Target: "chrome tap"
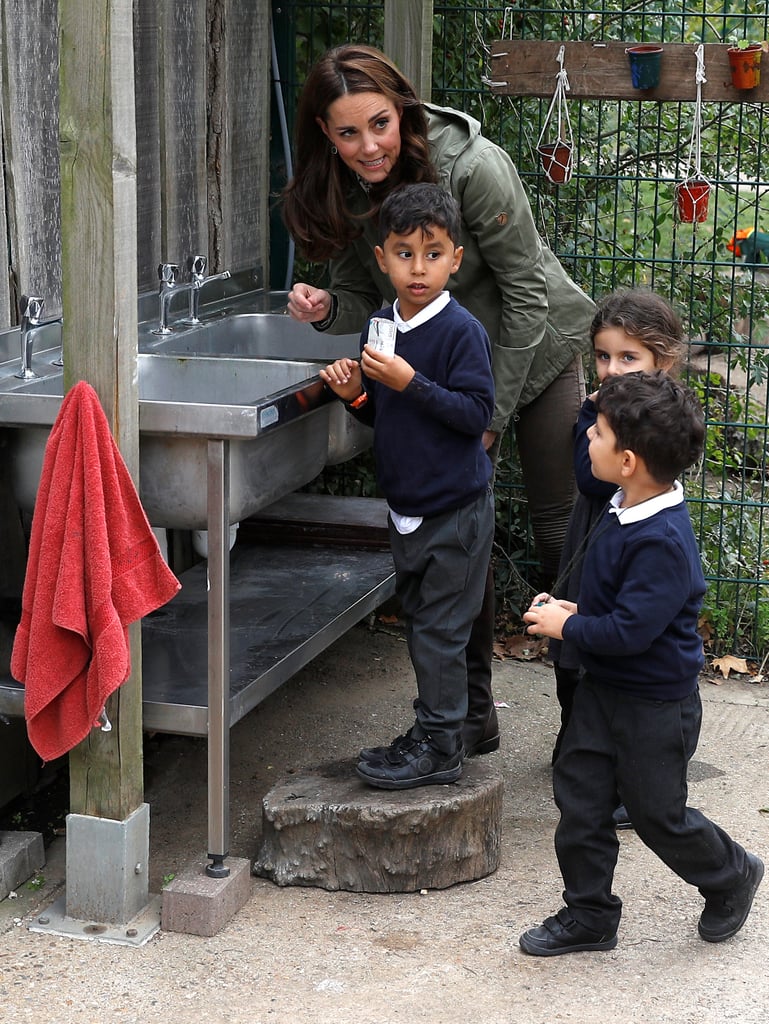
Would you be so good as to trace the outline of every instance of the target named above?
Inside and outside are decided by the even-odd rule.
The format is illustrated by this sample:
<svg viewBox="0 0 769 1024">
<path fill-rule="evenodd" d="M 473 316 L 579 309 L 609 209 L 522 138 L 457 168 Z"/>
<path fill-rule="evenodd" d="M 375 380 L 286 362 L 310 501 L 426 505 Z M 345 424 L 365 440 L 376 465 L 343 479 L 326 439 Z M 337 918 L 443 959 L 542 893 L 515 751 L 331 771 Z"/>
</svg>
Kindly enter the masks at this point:
<svg viewBox="0 0 769 1024">
<path fill-rule="evenodd" d="M 176 282 L 176 276 L 179 271 L 179 265 L 161 263 L 157 269 L 160 282 L 159 298 L 160 302 L 160 317 L 158 327 L 152 331 L 153 334 L 166 335 L 172 330 L 168 325 L 168 312 L 172 296 L 181 292 L 189 291 L 189 307 L 188 316 L 181 322 L 186 325 L 196 325 L 201 322 L 198 316 L 200 292 L 204 285 L 212 281 L 228 279 L 231 275 L 229 271 L 206 277 L 207 258 L 203 255 L 196 255 L 188 258 L 187 264 L 191 279 L 187 282 Z"/>
<path fill-rule="evenodd" d="M 185 290 L 192 286 L 175 282 L 179 269 L 179 265 L 161 262 L 158 267 L 159 289 L 159 324 L 157 328 L 153 329 L 152 333 L 158 335 L 165 335 L 172 332 L 167 323 L 169 306 L 171 297 L 179 291 Z"/>
<path fill-rule="evenodd" d="M 20 371 L 14 375 L 21 379 L 35 379 L 38 375 L 32 370 L 31 363 L 35 328 L 39 327 L 45 299 L 41 297 L 22 295 L 20 301 L 20 350 L 21 362 Z"/>
</svg>

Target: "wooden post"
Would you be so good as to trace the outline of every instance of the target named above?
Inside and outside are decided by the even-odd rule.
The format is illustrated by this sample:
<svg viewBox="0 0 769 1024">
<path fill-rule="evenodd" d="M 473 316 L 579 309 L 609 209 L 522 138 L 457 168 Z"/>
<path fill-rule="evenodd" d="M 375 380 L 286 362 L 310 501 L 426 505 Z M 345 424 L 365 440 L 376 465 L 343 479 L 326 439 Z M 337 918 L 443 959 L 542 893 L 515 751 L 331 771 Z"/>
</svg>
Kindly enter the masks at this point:
<svg viewBox="0 0 769 1024">
<path fill-rule="evenodd" d="M 431 95 L 432 63 L 433 0 L 385 0 L 384 15 L 384 50 L 413 84 L 419 97 L 429 102 Z"/>
<path fill-rule="evenodd" d="M 134 480 L 138 479 L 136 160 L 132 0 L 59 0 L 60 30 L 60 110 L 62 214 L 63 341 L 65 389 L 84 378 L 96 389 L 114 436 Z M 131 628 L 132 677 L 110 700 L 107 710 L 113 727 L 111 732 L 93 732 L 70 755 L 72 812 L 123 821 L 143 800 L 141 669 L 139 624 Z"/>
</svg>

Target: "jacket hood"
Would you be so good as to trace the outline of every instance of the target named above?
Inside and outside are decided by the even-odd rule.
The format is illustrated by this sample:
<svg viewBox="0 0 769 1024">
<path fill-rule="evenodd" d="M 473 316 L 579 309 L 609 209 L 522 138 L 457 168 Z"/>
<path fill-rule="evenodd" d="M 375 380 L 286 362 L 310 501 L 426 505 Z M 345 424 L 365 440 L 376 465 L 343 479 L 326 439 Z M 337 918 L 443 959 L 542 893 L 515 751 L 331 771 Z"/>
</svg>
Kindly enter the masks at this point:
<svg viewBox="0 0 769 1024">
<path fill-rule="evenodd" d="M 481 134 L 481 123 L 468 114 L 452 109 L 425 103 L 423 105 L 428 118 L 428 134 L 432 160 L 438 171 L 444 185 L 448 184 L 453 166 L 457 159 Z"/>
</svg>

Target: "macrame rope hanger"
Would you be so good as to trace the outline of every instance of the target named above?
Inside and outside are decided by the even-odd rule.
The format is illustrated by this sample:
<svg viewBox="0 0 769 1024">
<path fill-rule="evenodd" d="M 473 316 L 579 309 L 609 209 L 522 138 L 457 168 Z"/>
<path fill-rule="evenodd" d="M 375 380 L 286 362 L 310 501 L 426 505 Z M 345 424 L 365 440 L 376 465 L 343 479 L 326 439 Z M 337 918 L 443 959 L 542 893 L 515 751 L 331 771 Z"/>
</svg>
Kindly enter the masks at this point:
<svg viewBox="0 0 769 1024">
<path fill-rule="evenodd" d="M 706 83 L 704 56 L 704 44 L 699 44 L 695 49 L 696 59 L 696 96 L 694 110 L 692 132 L 688 153 L 687 168 L 687 178 L 693 178 L 699 180 L 703 179 L 701 164 L 702 153 L 701 148 L 701 136 L 703 115 L 702 98 L 702 85 Z"/>
<path fill-rule="evenodd" d="M 712 184 L 702 172 L 702 152 L 701 137 L 703 118 L 702 87 L 707 81 L 705 75 L 704 44 L 698 44 L 695 49 L 696 61 L 696 96 L 694 108 L 692 130 L 688 152 L 685 179 L 676 186 L 677 196 L 683 191 L 688 193 L 689 202 L 693 205 L 693 215 L 691 221 L 695 226 L 707 217 L 708 194 Z M 686 220 L 690 220 L 687 215 Z"/>
<path fill-rule="evenodd" d="M 561 45 L 556 58 L 560 68 L 556 76 L 556 85 L 537 144 L 537 150 L 543 158 L 543 164 L 547 177 L 554 183 L 567 183 L 572 176 L 574 141 L 566 94 L 570 89 L 567 73 L 564 66 L 565 56 L 565 46 Z M 551 142 L 544 142 L 555 115 L 557 130 L 555 140 Z M 547 162 L 547 157 L 552 157 L 552 164 Z"/>
</svg>

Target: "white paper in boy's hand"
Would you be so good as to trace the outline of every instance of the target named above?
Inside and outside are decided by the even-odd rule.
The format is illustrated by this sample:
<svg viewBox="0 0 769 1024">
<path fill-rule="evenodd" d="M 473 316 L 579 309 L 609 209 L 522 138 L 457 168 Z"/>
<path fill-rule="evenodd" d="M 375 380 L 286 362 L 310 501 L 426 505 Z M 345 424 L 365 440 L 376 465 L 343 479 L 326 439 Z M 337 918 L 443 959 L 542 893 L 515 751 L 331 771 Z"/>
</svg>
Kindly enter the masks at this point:
<svg viewBox="0 0 769 1024">
<path fill-rule="evenodd" d="M 396 324 L 391 320 L 374 316 L 369 323 L 369 327 L 367 343 L 375 350 L 390 356 L 394 355 L 397 330 Z"/>
</svg>

